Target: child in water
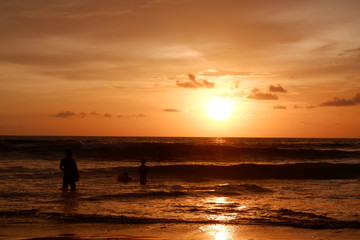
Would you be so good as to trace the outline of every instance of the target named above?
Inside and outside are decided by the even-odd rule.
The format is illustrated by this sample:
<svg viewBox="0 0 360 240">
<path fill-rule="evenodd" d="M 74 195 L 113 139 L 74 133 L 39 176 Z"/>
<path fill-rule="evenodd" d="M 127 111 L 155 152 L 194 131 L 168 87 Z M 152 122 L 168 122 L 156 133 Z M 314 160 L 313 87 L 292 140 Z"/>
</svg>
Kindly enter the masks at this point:
<svg viewBox="0 0 360 240">
<path fill-rule="evenodd" d="M 145 185 L 147 182 L 147 178 L 146 178 L 147 176 L 148 166 L 145 165 L 146 161 L 145 160 L 141 160 L 141 165 L 139 167 L 140 183 L 140 184 Z"/>
<path fill-rule="evenodd" d="M 118 176 L 117 180 L 120 182 L 126 183 L 133 180 L 132 179 L 132 178 L 128 176 L 128 175 L 126 172 Z"/>
</svg>

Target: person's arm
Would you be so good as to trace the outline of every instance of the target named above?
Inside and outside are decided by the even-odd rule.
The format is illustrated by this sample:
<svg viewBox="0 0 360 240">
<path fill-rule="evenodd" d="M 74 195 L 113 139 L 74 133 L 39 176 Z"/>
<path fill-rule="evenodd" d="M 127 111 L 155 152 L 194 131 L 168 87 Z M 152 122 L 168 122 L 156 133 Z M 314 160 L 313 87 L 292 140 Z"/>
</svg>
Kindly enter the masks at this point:
<svg viewBox="0 0 360 240">
<path fill-rule="evenodd" d="M 60 170 L 64 171 L 64 167 L 63 158 L 60 163 Z"/>
</svg>

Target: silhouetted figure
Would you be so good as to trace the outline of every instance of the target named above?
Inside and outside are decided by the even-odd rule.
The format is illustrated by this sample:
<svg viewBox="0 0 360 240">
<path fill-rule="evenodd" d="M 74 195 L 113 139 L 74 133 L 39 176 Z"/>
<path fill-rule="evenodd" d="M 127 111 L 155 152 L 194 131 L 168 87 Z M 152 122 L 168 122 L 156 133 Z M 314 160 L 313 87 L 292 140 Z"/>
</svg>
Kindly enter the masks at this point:
<svg viewBox="0 0 360 240">
<path fill-rule="evenodd" d="M 63 190 L 67 190 L 68 188 L 69 183 L 71 187 L 71 190 L 75 190 L 76 188 L 76 182 L 79 181 L 80 176 L 79 175 L 77 166 L 75 161 L 72 157 L 72 152 L 71 150 L 67 150 L 65 153 L 65 158 L 62 159 L 60 163 L 60 171 L 61 169 L 64 173 L 63 178 Z"/>
<path fill-rule="evenodd" d="M 145 160 L 141 160 L 141 165 L 139 167 L 140 183 L 140 184 L 145 185 L 147 182 L 147 178 L 146 178 L 147 176 L 148 166 L 145 165 L 146 161 Z"/>
<path fill-rule="evenodd" d="M 126 183 L 133 180 L 132 179 L 132 178 L 128 176 L 128 175 L 126 172 L 118 176 L 117 180 L 120 182 Z"/>
</svg>

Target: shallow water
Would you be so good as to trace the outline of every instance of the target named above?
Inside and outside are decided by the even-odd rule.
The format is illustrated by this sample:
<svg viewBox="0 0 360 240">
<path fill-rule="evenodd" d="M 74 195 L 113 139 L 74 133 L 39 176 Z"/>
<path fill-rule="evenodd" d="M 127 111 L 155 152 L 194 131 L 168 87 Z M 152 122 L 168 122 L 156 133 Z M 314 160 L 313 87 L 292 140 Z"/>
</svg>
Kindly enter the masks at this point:
<svg viewBox="0 0 360 240">
<path fill-rule="evenodd" d="M 360 206 L 359 140 L 341 139 L 273 139 L 147 138 L 113 138 L 19 137 L 2 137 L 0 179 L 0 211 L 1 221 L 6 224 L 42 223 L 57 222 L 85 224 L 90 223 L 129 224 L 198 224 L 206 226 L 216 224 L 296 227 L 311 229 L 360 229 Z M 58 167 L 64 151 L 72 146 L 80 171 L 81 178 L 76 192 L 60 192 L 62 174 Z M 149 167 L 148 184 L 144 186 L 139 185 L 137 170 L 139 159 L 146 159 Z M 117 182 L 117 176 L 126 171 L 134 180 L 126 184 Z"/>
</svg>

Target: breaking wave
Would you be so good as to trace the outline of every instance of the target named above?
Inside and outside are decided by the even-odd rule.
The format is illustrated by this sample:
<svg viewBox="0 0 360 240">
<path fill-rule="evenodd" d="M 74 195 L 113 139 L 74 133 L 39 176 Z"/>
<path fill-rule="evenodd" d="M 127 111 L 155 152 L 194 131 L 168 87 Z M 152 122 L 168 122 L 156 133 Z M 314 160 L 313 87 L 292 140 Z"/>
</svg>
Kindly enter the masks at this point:
<svg viewBox="0 0 360 240">
<path fill-rule="evenodd" d="M 316 214 L 303 212 L 298 212 L 287 209 L 282 209 L 269 211 L 262 217 L 238 217 L 234 219 L 228 220 L 201 219 L 193 220 L 169 218 L 134 217 L 130 216 L 120 215 L 82 214 L 73 214 L 57 212 L 41 212 L 35 209 L 30 210 L 12 211 L 0 211 L 0 216 L 3 220 L 4 218 L 16 216 L 38 218 L 43 218 L 55 221 L 62 221 L 76 223 L 105 223 L 128 224 L 147 224 L 170 223 L 180 223 L 219 224 L 261 225 L 276 226 L 287 226 L 300 228 L 317 229 L 332 229 L 351 228 L 360 229 L 360 221 L 344 221 Z"/>
</svg>

